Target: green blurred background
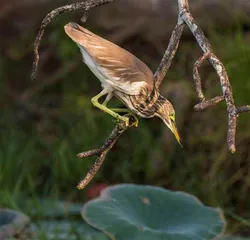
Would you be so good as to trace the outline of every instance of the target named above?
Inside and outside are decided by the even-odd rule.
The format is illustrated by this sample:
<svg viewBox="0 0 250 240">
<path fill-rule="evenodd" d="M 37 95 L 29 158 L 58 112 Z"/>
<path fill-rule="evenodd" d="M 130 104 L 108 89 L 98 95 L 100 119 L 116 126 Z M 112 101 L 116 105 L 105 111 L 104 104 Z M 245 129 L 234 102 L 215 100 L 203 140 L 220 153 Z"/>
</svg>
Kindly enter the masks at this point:
<svg viewBox="0 0 250 240">
<path fill-rule="evenodd" d="M 227 114 L 224 102 L 201 113 L 194 112 L 193 107 L 197 102 L 192 79 L 192 68 L 195 61 L 202 55 L 191 33 L 186 29 L 174 61 L 161 87 L 162 94 L 172 101 L 177 113 L 177 124 L 183 141 L 184 149 L 180 147 L 164 124 L 158 119 L 141 119 L 138 128 L 129 129 L 119 140 L 107 157 L 106 161 L 92 182 L 82 192 L 76 189 L 77 182 L 83 178 L 96 158 L 79 160 L 76 156 L 77 153 L 100 146 L 105 140 L 114 126 L 112 118 L 92 106 L 90 99 L 101 90 L 99 81 L 81 61 L 81 56 L 77 47 L 64 33 L 63 26 L 70 21 L 80 22 L 83 11 L 59 16 L 51 23 L 45 33 L 40 50 L 41 58 L 37 80 L 31 83 L 30 78 L 33 55 L 33 43 L 41 22 L 46 13 L 54 8 L 73 1 L 27 1 L 21 2 L 14 0 L 0 3 L 0 146 L 0 207 L 22 208 L 22 202 L 46 197 L 74 202 L 83 202 L 92 197 L 92 193 L 101 186 L 122 183 L 148 184 L 188 192 L 195 195 L 205 204 L 224 209 L 228 224 L 227 232 L 250 236 L 250 115 L 246 113 L 239 115 L 237 129 L 237 152 L 233 155 L 229 153 L 226 142 L 227 126 Z M 115 42 L 140 58 L 155 71 L 167 46 L 170 34 L 177 19 L 177 1 L 165 0 L 154 1 L 150 0 L 121 0 L 114 3 L 91 10 L 86 27 L 105 38 Z M 225 65 L 232 85 L 236 105 L 250 104 L 250 4 L 246 1 L 193 1 L 191 1 L 191 10 L 210 41 L 215 52 Z M 206 62 L 201 69 L 204 90 L 207 98 L 220 94 L 221 90 L 218 78 L 210 65 Z M 120 105 L 119 101 L 113 101 L 113 105 Z"/>
</svg>

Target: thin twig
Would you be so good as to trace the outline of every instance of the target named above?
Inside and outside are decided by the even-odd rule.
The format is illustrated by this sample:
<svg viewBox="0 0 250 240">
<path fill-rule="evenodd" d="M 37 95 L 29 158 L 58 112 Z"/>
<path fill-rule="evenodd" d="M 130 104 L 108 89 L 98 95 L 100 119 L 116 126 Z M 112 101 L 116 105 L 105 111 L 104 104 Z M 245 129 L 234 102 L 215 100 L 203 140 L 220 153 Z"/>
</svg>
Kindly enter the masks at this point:
<svg viewBox="0 0 250 240">
<path fill-rule="evenodd" d="M 224 100 L 224 97 L 222 96 L 219 96 L 215 97 L 209 100 L 204 100 L 198 104 L 195 105 L 194 108 L 196 111 L 200 111 L 204 110 L 209 107 L 213 106 L 220 102 Z"/>
<path fill-rule="evenodd" d="M 237 114 L 245 112 L 250 112 L 250 105 L 246 105 L 244 106 L 238 107 L 236 110 Z"/>
<path fill-rule="evenodd" d="M 97 160 L 95 162 L 84 178 L 84 179 L 80 181 L 77 187 L 79 189 L 83 189 L 94 177 L 104 161 L 107 154 L 111 148 L 112 148 L 116 141 L 119 137 L 127 128 L 122 122 L 119 124 L 117 124 L 111 133 L 109 137 L 101 148 L 92 150 L 85 152 L 80 153 L 76 156 L 83 158 L 93 156 L 98 156 Z"/>
<path fill-rule="evenodd" d="M 205 60 L 210 56 L 210 52 L 206 52 L 195 62 L 193 70 L 193 76 L 196 92 L 196 93 L 200 102 L 205 101 L 205 97 L 202 90 L 201 82 L 201 78 L 198 70 L 204 61 Z"/>
<path fill-rule="evenodd" d="M 178 22 L 173 31 L 170 39 L 169 44 L 166 50 L 157 70 L 154 75 L 155 84 L 158 89 L 159 87 L 159 86 L 164 78 L 172 62 L 178 48 L 180 39 L 185 25 L 183 22 L 179 21 Z"/>
<path fill-rule="evenodd" d="M 87 6 L 86 8 L 82 18 L 81 17 L 81 21 L 83 24 L 87 22 L 88 17 L 89 13 L 89 9 Z"/>
<path fill-rule="evenodd" d="M 56 9 L 55 9 L 46 15 L 42 22 L 38 33 L 34 44 L 34 60 L 32 69 L 31 78 L 33 81 L 36 77 L 36 76 L 39 60 L 39 48 L 42 37 L 44 33 L 45 29 L 52 20 L 56 17 L 61 14 L 78 10 L 84 10 L 88 12 L 90 9 L 95 7 L 109 3 L 115 1 L 113 0 L 87 0 L 89 1 L 79 2 L 63 6 Z M 85 15 L 85 19 L 87 19 L 87 15 Z"/>
<path fill-rule="evenodd" d="M 130 116 L 130 124 L 131 125 L 127 126 L 122 122 L 117 123 L 115 127 L 112 131 L 109 137 L 105 142 L 103 146 L 98 149 L 95 149 L 80 153 L 77 156 L 80 158 L 84 158 L 92 156 L 98 156 L 97 160 L 95 162 L 83 180 L 81 180 L 77 187 L 79 189 L 83 189 L 93 178 L 94 177 L 104 161 L 107 154 L 113 146 L 122 133 L 130 127 L 134 126 L 135 122 L 135 120 L 132 115 L 127 115 Z"/>
</svg>

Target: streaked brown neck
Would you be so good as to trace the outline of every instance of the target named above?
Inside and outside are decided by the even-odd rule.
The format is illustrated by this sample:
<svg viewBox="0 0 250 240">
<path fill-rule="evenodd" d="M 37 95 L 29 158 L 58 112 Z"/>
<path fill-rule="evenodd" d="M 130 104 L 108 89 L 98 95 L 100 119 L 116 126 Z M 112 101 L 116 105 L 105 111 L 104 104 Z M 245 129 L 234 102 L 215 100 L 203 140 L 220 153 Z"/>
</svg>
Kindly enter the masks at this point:
<svg viewBox="0 0 250 240">
<path fill-rule="evenodd" d="M 146 89 L 143 90 L 140 95 L 132 96 L 130 97 L 133 98 L 131 101 L 132 102 L 135 109 L 144 117 L 151 118 L 149 117 L 154 117 L 155 113 L 157 113 L 158 109 L 167 101 L 159 92 L 159 90 L 155 88 L 152 88 L 154 89 L 150 92 Z"/>
</svg>

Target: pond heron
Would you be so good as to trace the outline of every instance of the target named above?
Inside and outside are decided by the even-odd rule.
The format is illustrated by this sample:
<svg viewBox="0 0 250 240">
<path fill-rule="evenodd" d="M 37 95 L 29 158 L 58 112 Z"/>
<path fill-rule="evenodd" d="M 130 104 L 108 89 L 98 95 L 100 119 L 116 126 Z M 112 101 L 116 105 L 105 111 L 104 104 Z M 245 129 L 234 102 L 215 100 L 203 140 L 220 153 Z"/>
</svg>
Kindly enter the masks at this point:
<svg viewBox="0 0 250 240">
<path fill-rule="evenodd" d="M 175 122 L 175 111 L 171 103 L 164 97 L 160 94 L 159 90 L 155 85 L 154 77 L 152 71 L 148 68 L 146 64 L 129 52 L 111 42 L 100 37 L 79 25 L 75 23 L 68 23 L 64 28 L 67 35 L 77 44 L 81 51 L 84 62 L 100 81 L 103 90 L 91 100 L 94 106 L 111 115 L 119 121 L 123 121 L 128 127 L 129 123 L 129 118 L 118 113 L 132 112 L 134 114 L 144 118 L 150 118 L 155 116 L 160 117 L 163 121 L 174 134 L 179 144 L 181 145 L 181 141 Z M 128 108 L 126 109 L 117 108 L 113 109 L 108 107 L 107 104 L 114 95 L 118 99 Z M 99 103 L 99 99 L 106 95 L 106 99 L 103 103 Z"/>
</svg>

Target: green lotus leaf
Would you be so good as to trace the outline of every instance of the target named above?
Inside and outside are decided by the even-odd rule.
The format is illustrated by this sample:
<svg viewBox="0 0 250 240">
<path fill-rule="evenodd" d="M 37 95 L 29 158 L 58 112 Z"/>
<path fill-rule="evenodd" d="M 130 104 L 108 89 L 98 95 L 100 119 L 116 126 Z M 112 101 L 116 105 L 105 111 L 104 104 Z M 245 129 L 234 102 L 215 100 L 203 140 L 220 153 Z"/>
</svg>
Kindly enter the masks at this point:
<svg viewBox="0 0 250 240">
<path fill-rule="evenodd" d="M 125 184 L 107 188 L 102 191 L 100 197 L 85 204 L 81 212 L 84 220 L 92 226 L 106 233 L 111 239 L 122 240 L 161 240 L 165 239 L 172 240 L 186 240 L 184 239 L 201 240 L 212 239 L 222 233 L 225 226 L 225 222 L 221 210 L 205 206 L 192 195 L 182 192 L 174 192 L 157 187 L 149 186 L 141 186 L 129 184 Z"/>
</svg>

